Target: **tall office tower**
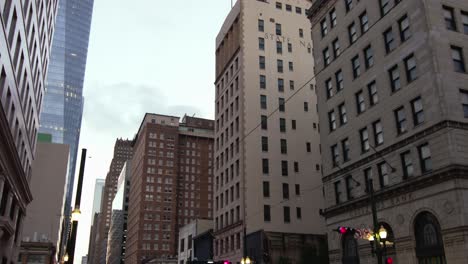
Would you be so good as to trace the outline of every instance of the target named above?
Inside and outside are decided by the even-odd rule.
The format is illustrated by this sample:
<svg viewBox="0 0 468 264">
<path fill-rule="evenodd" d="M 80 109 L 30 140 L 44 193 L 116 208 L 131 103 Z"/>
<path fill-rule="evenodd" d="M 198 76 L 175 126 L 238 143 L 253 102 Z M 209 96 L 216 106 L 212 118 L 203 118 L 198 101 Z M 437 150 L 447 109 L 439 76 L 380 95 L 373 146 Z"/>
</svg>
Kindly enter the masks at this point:
<svg viewBox="0 0 468 264">
<path fill-rule="evenodd" d="M 26 212 L 26 207 L 32 200 L 29 184 L 31 177 L 31 165 L 35 158 L 36 140 L 45 81 L 49 60 L 49 56 L 57 6 L 57 0 L 23 1 L 1 0 L 0 5 L 0 125 L 0 257 L 3 264 L 12 261 L 16 261 L 17 249 L 21 240 L 21 230 L 22 222 Z"/>
<path fill-rule="evenodd" d="M 239 0 L 227 17 L 216 39 L 216 88 L 215 201 L 215 238 L 214 247 L 215 260 L 238 262 L 247 255 L 256 262 L 267 261 L 286 261 L 299 262 L 301 253 L 308 251 L 319 252 L 320 250 L 308 250 L 325 239 L 324 221 L 318 213 L 323 204 L 320 164 L 318 117 L 316 110 L 316 99 L 310 70 L 313 66 L 310 26 L 304 11 L 311 6 L 310 1 L 289 1 L 275 2 Z"/>
<path fill-rule="evenodd" d="M 132 142 L 131 140 L 117 139 L 115 143 L 113 158 L 108 173 L 106 177 L 101 200 L 100 218 L 99 225 L 94 228 L 96 228 L 97 236 L 94 250 L 93 259 L 89 259 L 89 263 L 96 264 L 100 263 L 102 264 L 106 262 L 107 242 L 112 210 L 112 202 L 116 194 L 118 179 L 125 163 L 132 158 L 133 151 L 131 146 Z"/>
<path fill-rule="evenodd" d="M 146 114 L 134 140 L 134 156 L 132 160 L 131 179 L 131 185 L 129 197 L 130 203 L 128 218 L 128 233 L 126 246 L 125 263 L 132 264 L 140 263 L 144 260 L 169 258 L 177 260 L 178 228 L 197 218 L 212 218 L 212 174 L 213 134 L 214 122 L 210 120 L 185 116 L 179 124 L 179 117 L 150 114 Z"/>
<path fill-rule="evenodd" d="M 105 180 L 103 179 L 96 179 L 95 186 L 93 204 L 92 219 L 92 223 L 90 229 L 90 235 L 88 249 L 88 257 L 87 259 L 90 264 L 94 260 L 95 244 L 96 239 L 97 235 L 98 226 L 96 224 L 98 220 L 99 214 L 101 211 L 101 202 L 104 188 L 105 184 Z"/>
<path fill-rule="evenodd" d="M 65 215 L 70 215 L 72 197 L 75 175 L 75 169 L 79 140 L 83 107 L 83 83 L 85 71 L 93 5 L 94 0 L 60 0 L 57 15 L 56 28 L 53 38 L 50 61 L 50 65 L 45 86 L 44 106 L 40 114 L 40 133 L 52 134 L 52 142 L 70 145 L 70 163 L 67 184 L 65 211 Z M 66 219 L 64 230 L 69 231 L 69 216 Z M 64 232 L 63 242 L 65 240 L 68 232 Z"/>
<path fill-rule="evenodd" d="M 112 202 L 112 207 L 111 220 L 108 235 L 106 262 L 108 264 L 120 264 L 124 263 L 126 245 L 128 212 L 131 169 L 130 161 L 127 161 L 122 170 L 118 179 L 116 194 Z"/>
<path fill-rule="evenodd" d="M 363 229 L 373 229 L 370 191 L 375 190 L 378 226 L 387 229 L 386 254 L 398 263 L 464 263 L 468 259 L 467 204 L 468 191 L 463 186 L 467 186 L 468 164 L 468 85 L 467 65 L 465 60 L 468 56 L 468 1 L 443 0 L 425 1 L 421 0 L 403 1 L 390 0 L 372 1 L 351 1 L 322 0 L 315 2 L 309 12 L 314 43 L 315 69 L 320 116 L 326 208 L 324 212 L 327 224 L 331 263 L 376 263 L 369 242 L 364 239 L 356 239 L 350 234 L 342 236 L 332 230 L 341 225 Z"/>
</svg>

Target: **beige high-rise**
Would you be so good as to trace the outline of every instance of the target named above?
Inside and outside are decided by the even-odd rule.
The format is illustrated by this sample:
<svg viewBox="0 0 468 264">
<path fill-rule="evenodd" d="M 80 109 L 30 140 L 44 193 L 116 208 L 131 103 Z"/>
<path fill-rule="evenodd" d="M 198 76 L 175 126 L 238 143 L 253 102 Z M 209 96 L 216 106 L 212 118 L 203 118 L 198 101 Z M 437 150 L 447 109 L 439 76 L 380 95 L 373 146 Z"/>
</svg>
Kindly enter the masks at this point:
<svg viewBox="0 0 468 264">
<path fill-rule="evenodd" d="M 372 178 L 377 202 L 378 225 L 387 229 L 389 242 L 386 254 L 397 263 L 466 263 L 468 256 L 468 80 L 466 59 L 468 55 L 468 1 L 450 0 L 439 1 L 401 0 L 358 1 L 354 0 L 323 0 L 315 2 L 309 13 L 312 24 L 312 37 L 314 41 L 315 69 L 319 106 L 326 206 L 324 213 L 327 223 L 331 263 L 377 263 L 368 241 L 348 235 L 343 236 L 332 230 L 342 226 L 364 229 L 373 229 L 368 180 Z"/>
<path fill-rule="evenodd" d="M 319 255 L 319 244 L 323 244 L 324 222 L 318 211 L 323 205 L 318 124 L 314 86 L 311 80 L 313 63 L 310 24 L 304 11 L 311 6 L 310 1 L 263 1 L 239 0 L 228 15 L 216 39 L 216 122 L 215 145 L 214 252 L 215 260 L 228 260 L 236 264 L 246 254 L 257 262 L 278 263 L 281 258 L 299 262 L 303 252 L 311 249 Z M 244 227 L 248 242 L 244 243 Z M 244 254 L 244 244 L 248 248 Z"/>
</svg>

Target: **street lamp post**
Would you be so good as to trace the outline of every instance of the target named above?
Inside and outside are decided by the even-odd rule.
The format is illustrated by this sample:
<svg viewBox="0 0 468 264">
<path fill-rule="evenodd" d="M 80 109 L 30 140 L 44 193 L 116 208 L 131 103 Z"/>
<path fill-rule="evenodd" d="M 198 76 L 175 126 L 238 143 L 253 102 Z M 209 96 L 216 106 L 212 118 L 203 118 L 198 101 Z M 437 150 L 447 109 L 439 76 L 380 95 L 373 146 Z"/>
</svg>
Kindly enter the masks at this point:
<svg viewBox="0 0 468 264">
<path fill-rule="evenodd" d="M 68 264 L 74 264 L 74 256 L 76 243 L 76 239 L 78 226 L 78 221 L 81 214 L 80 207 L 82 188 L 83 180 L 85 165 L 87 149 L 83 148 L 82 151 L 78 182 L 74 209 L 72 213 L 72 228 L 70 237 L 67 244 L 67 248 L 66 253 L 69 259 Z"/>
<path fill-rule="evenodd" d="M 370 179 L 368 181 L 368 187 L 370 195 L 370 199 L 372 211 L 374 229 L 373 230 L 373 235 L 369 239 L 371 242 L 371 244 L 373 240 L 376 247 L 375 250 L 377 256 L 378 264 L 383 264 L 382 255 L 382 251 L 380 247 L 380 243 L 379 228 L 376 205 L 376 201 L 374 196 L 373 181 L 374 180 Z M 385 233 L 385 238 L 386 236 L 386 231 Z"/>
</svg>

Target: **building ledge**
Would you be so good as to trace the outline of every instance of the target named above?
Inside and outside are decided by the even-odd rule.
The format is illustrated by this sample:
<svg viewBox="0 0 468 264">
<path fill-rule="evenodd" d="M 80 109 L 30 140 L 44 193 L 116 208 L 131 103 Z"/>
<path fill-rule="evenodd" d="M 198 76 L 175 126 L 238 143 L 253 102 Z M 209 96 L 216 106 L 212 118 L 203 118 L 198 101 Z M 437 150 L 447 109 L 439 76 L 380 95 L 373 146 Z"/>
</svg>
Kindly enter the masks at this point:
<svg viewBox="0 0 468 264">
<path fill-rule="evenodd" d="M 14 235 L 15 232 L 13 223 L 12 222 L 9 218 L 4 216 L 0 216 L 0 227 L 1 235 L 0 239 L 3 240 L 10 237 Z"/>
</svg>

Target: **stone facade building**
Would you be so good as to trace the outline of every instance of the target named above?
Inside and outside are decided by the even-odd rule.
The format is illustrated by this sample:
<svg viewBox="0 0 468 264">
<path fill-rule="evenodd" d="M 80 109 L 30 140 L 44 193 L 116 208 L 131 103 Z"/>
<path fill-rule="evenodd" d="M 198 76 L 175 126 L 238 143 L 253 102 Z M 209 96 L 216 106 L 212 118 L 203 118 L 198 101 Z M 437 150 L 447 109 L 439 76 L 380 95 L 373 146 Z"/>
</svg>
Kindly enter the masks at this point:
<svg viewBox="0 0 468 264">
<path fill-rule="evenodd" d="M 321 162 L 319 144 L 318 116 L 315 106 L 317 102 L 310 70 L 313 66 L 310 24 L 304 12 L 311 6 L 311 1 L 302 0 L 266 1 L 238 0 L 227 16 L 216 39 L 215 124 L 215 162 L 214 255 L 215 261 L 227 261 L 238 263 L 246 254 L 257 263 L 299 262 L 305 252 L 320 255 L 319 245 L 326 245 L 324 220 L 319 214 L 319 209 L 323 207 L 322 185 L 320 174 Z"/>
<path fill-rule="evenodd" d="M 17 260 L 18 249 L 21 238 L 22 223 L 26 213 L 26 207 L 33 199 L 29 186 L 31 179 L 31 166 L 35 158 L 36 140 L 39 127 L 39 116 L 43 99 L 45 82 L 48 68 L 50 50 L 58 4 L 57 0 L 20 1 L 6 0 L 0 0 L 0 7 L 0 149 L 0 262 L 9 263 Z"/>
<path fill-rule="evenodd" d="M 131 179 L 129 196 L 128 229 L 125 257 L 125 264 L 137 264 L 156 259 L 165 262 L 177 262 L 178 242 L 178 229 L 196 218 L 212 218 L 212 193 L 213 171 L 212 166 L 214 121 L 210 120 L 185 116 L 179 123 L 179 117 L 160 115 L 147 113 L 144 118 L 133 142 L 134 154 L 131 164 Z"/>
<path fill-rule="evenodd" d="M 323 177 L 326 209 L 322 212 L 326 218 L 331 263 L 376 263 L 369 241 L 348 235 L 343 236 L 334 230 L 339 226 L 367 229 L 373 229 L 368 180 L 372 179 L 379 225 L 387 229 L 391 246 L 385 253 L 399 263 L 466 263 L 468 256 L 468 81 L 466 58 L 468 54 L 468 2 L 453 0 L 382 0 L 376 1 L 338 0 L 316 0 L 308 13 L 312 26 L 313 49 L 321 130 L 321 142 L 323 166 Z"/>
</svg>

